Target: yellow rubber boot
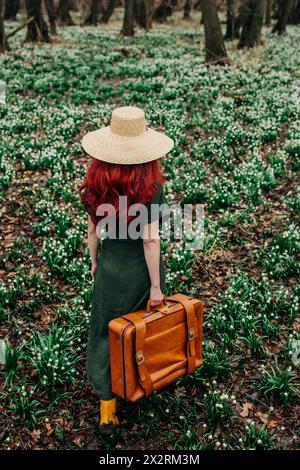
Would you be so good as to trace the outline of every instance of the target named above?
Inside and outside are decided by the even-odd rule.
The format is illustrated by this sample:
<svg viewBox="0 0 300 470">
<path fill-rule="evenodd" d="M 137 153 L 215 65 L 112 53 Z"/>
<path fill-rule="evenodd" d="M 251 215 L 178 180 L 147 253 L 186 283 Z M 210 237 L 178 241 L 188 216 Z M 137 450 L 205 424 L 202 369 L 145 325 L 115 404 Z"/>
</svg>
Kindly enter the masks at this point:
<svg viewBox="0 0 300 470">
<path fill-rule="evenodd" d="M 116 413 L 116 409 L 117 399 L 115 396 L 115 398 L 108 400 L 100 400 L 100 425 L 103 424 L 111 423 L 117 425 L 119 425 L 119 421 L 117 416 Z"/>
</svg>

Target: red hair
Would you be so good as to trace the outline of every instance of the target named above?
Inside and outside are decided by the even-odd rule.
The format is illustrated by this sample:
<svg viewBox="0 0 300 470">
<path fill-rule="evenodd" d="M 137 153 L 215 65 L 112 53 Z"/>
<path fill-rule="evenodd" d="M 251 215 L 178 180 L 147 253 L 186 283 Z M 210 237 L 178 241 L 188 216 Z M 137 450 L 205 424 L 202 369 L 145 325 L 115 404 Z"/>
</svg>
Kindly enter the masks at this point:
<svg viewBox="0 0 300 470">
<path fill-rule="evenodd" d="M 127 196 L 127 209 L 132 204 L 145 204 L 152 200 L 157 190 L 157 185 L 162 185 L 166 180 L 162 172 L 158 159 L 152 161 L 139 164 L 117 164 L 105 162 L 97 159 L 93 159 L 88 169 L 86 177 L 80 188 L 80 197 L 84 206 L 89 208 L 89 213 L 95 226 L 102 217 L 96 215 L 96 210 L 99 205 L 104 203 L 113 205 L 118 217 L 119 211 L 119 196 Z M 127 216 L 128 222 L 137 216 Z"/>
</svg>

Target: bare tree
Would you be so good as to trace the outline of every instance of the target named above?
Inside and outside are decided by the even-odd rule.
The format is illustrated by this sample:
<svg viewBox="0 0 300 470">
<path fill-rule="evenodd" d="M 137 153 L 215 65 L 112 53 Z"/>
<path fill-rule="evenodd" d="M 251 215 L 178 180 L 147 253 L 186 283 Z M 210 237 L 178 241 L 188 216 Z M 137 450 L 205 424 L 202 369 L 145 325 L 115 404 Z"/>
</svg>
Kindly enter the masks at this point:
<svg viewBox="0 0 300 470">
<path fill-rule="evenodd" d="M 50 39 L 47 25 L 43 18 L 41 4 L 41 0 L 25 0 L 26 9 L 28 18 L 34 17 L 34 20 L 29 22 L 27 26 L 27 33 L 25 41 L 30 41 L 35 42 L 39 41 L 50 42 Z"/>
<path fill-rule="evenodd" d="M 107 6 L 106 10 L 104 10 L 104 12 L 102 15 L 101 19 L 104 23 L 108 23 L 109 20 L 113 13 L 116 6 L 116 0 L 109 0 Z"/>
<path fill-rule="evenodd" d="M 251 48 L 257 46 L 261 44 L 261 32 L 263 21 L 265 9 L 265 0 L 244 0 L 241 6 L 240 13 L 241 20 L 242 26 L 242 30 L 238 46 L 240 48 Z"/>
<path fill-rule="evenodd" d="M 56 25 L 56 17 L 54 9 L 54 5 L 53 0 L 45 0 L 45 4 L 48 15 L 50 26 L 50 28 L 51 34 L 55 35 L 57 34 Z"/>
<path fill-rule="evenodd" d="M 151 26 L 152 13 L 153 1 L 151 0 L 134 0 L 134 18 L 139 25 L 147 31 Z"/>
<path fill-rule="evenodd" d="M 5 35 L 4 20 L 4 0 L 0 0 L 0 53 L 1 53 L 9 49 L 7 40 Z"/>
<path fill-rule="evenodd" d="M 280 35 L 284 33 L 286 30 L 286 26 L 289 16 L 293 4 L 293 0 L 277 0 L 278 5 L 277 12 L 277 19 L 276 23 L 273 28 L 272 32 L 276 32 Z"/>
<path fill-rule="evenodd" d="M 100 2 L 100 0 L 92 0 L 91 9 L 90 15 L 87 18 L 85 22 L 85 24 L 90 24 L 94 26 L 97 26 L 98 22 L 98 17 Z"/>
<path fill-rule="evenodd" d="M 299 24 L 300 22 L 300 0 L 294 0 L 293 3 L 289 16 L 288 21 L 288 23 L 295 24 Z"/>
<path fill-rule="evenodd" d="M 121 33 L 124 36 L 134 36 L 134 0 L 125 0 L 125 9 L 123 21 L 123 25 Z"/>
<path fill-rule="evenodd" d="M 239 38 L 240 20 L 239 22 L 238 8 L 239 0 L 227 0 L 226 19 L 226 30 L 224 38 L 226 40 L 231 40 Z"/>
<path fill-rule="evenodd" d="M 190 15 L 192 7 L 192 0 L 185 0 L 184 7 L 184 13 L 183 18 L 186 19 L 190 19 L 191 17 Z"/>
<path fill-rule="evenodd" d="M 153 19 L 157 20 L 160 22 L 165 22 L 167 18 L 167 17 L 172 15 L 173 8 L 170 0 L 161 0 L 158 6 L 154 4 L 156 3 L 152 1 L 152 10 L 151 19 L 153 16 Z"/>
<path fill-rule="evenodd" d="M 271 16 L 273 4 L 273 0 L 266 0 L 266 4 L 265 19 L 265 25 L 269 26 L 271 23 Z"/>
<path fill-rule="evenodd" d="M 204 26 L 205 38 L 205 50 L 206 56 L 205 58 L 206 62 L 211 63 L 223 65 L 228 62 L 228 58 L 221 29 L 221 27 L 217 12 L 217 9 L 215 0 L 202 0 L 201 5 Z"/>
<path fill-rule="evenodd" d="M 15 20 L 16 18 L 16 16 L 20 8 L 20 0 L 5 0 L 4 17 L 5 20 Z"/>
<path fill-rule="evenodd" d="M 59 24 L 63 26 L 67 26 L 74 25 L 74 23 L 71 17 L 70 10 L 70 1 L 68 0 L 60 0 L 58 10 L 58 16 Z"/>
</svg>

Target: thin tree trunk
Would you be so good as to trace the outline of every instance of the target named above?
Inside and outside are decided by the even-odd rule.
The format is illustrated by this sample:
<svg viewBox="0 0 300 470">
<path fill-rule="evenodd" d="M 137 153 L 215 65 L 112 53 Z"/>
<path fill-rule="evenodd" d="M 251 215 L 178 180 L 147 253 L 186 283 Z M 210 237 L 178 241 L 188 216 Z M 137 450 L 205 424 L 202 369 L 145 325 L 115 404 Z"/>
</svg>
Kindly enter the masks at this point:
<svg viewBox="0 0 300 470">
<path fill-rule="evenodd" d="M 8 42 L 5 35 L 4 20 L 4 0 L 0 0 L 0 53 L 1 53 L 9 49 Z"/>
<path fill-rule="evenodd" d="M 69 0 L 60 0 L 58 10 L 58 16 L 59 24 L 63 26 L 69 26 L 74 25 L 74 23 L 71 17 L 70 12 L 70 4 Z"/>
<path fill-rule="evenodd" d="M 226 40 L 231 40 L 238 38 L 238 32 L 237 23 L 238 19 L 235 13 L 235 4 L 236 0 L 227 0 L 227 6 L 226 27 L 226 32 L 224 38 Z"/>
<path fill-rule="evenodd" d="M 223 65 L 228 62 L 228 58 L 221 29 L 221 27 L 217 12 L 215 0 L 202 0 L 201 5 L 203 18 L 205 37 L 205 50 L 206 56 L 205 58 L 206 62 L 211 63 Z"/>
<path fill-rule="evenodd" d="M 102 15 L 101 19 L 104 23 L 108 23 L 108 22 L 114 11 L 116 4 L 116 0 L 109 0 L 108 4 L 106 9 Z"/>
<path fill-rule="evenodd" d="M 286 30 L 286 26 L 291 9 L 292 8 L 293 0 L 278 0 L 278 6 L 277 21 L 273 28 L 272 32 L 277 32 L 279 35 L 283 34 Z"/>
<path fill-rule="evenodd" d="M 121 33 L 124 36 L 130 36 L 130 37 L 134 36 L 134 0 L 125 0 L 125 10 L 124 14 L 123 25 Z"/>
<path fill-rule="evenodd" d="M 160 22 L 165 22 L 167 18 L 167 17 L 172 15 L 172 7 L 169 1 L 170 0 L 162 0 L 161 3 L 158 8 L 155 9 L 153 16 L 153 18 L 159 21 Z"/>
<path fill-rule="evenodd" d="M 240 13 L 242 25 L 242 30 L 238 47 L 241 48 L 251 48 L 257 46 L 261 44 L 261 32 L 263 21 L 265 9 L 265 4 L 264 0 L 244 0 L 244 4 L 243 2 Z"/>
<path fill-rule="evenodd" d="M 184 9 L 184 13 L 183 18 L 186 19 L 191 19 L 190 12 L 191 14 L 192 4 L 192 0 L 185 0 Z"/>
<path fill-rule="evenodd" d="M 143 28 L 147 31 L 148 31 L 151 25 L 151 0 L 134 0 L 134 20 Z"/>
<path fill-rule="evenodd" d="M 56 25 L 56 17 L 54 9 L 54 5 L 53 0 L 45 0 L 45 4 L 49 20 L 51 34 L 55 35 L 57 34 Z"/>
<path fill-rule="evenodd" d="M 265 21 L 265 25 L 270 26 L 271 24 L 271 16 L 273 0 L 266 0 L 266 4 Z"/>
<path fill-rule="evenodd" d="M 34 17 L 34 20 L 29 23 L 27 27 L 27 33 L 25 41 L 32 42 L 42 41 L 46 42 L 50 42 L 50 38 L 48 32 L 48 28 L 46 23 L 43 18 L 41 4 L 41 0 L 25 0 L 26 9 L 28 18 Z"/>
<path fill-rule="evenodd" d="M 291 10 L 289 15 L 288 22 L 290 24 L 299 24 L 300 22 L 300 0 L 294 0 L 294 2 Z"/>
<path fill-rule="evenodd" d="M 4 18 L 6 20 L 15 20 L 16 18 L 16 16 L 20 8 L 20 1 L 18 0 L 7 0 L 5 1 Z"/>
<path fill-rule="evenodd" d="M 91 12 L 87 19 L 86 18 L 85 24 L 89 24 L 95 26 L 97 26 L 98 22 L 98 18 L 99 6 L 100 0 L 92 0 L 91 8 Z"/>
</svg>

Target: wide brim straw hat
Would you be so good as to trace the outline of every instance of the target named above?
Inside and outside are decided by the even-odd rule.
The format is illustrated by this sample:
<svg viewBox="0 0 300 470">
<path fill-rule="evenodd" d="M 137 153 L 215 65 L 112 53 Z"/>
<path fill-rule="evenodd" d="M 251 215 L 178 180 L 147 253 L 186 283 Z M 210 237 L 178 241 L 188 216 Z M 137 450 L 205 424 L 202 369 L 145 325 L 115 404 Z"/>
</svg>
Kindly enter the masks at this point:
<svg viewBox="0 0 300 470">
<path fill-rule="evenodd" d="M 104 161 L 117 164 L 135 164 L 148 162 L 162 157 L 168 153 L 174 146 L 174 141 L 165 134 L 148 127 L 146 121 L 144 111 L 140 108 L 132 106 L 126 106 L 113 109 L 111 118 L 110 125 L 87 133 L 82 140 L 82 146 L 86 153 L 95 158 Z"/>
</svg>

